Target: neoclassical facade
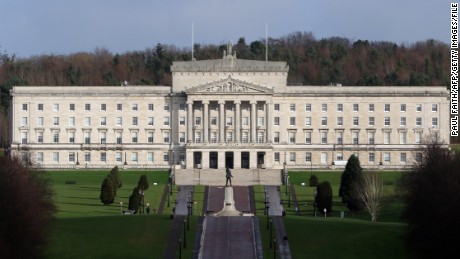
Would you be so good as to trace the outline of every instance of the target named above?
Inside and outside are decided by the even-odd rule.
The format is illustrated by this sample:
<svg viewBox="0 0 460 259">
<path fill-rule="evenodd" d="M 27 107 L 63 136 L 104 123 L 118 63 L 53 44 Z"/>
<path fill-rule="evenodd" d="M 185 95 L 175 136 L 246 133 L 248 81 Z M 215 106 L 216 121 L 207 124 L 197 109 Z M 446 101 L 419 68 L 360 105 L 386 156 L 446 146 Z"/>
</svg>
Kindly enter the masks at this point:
<svg viewBox="0 0 460 259">
<path fill-rule="evenodd" d="M 104 168 L 116 165 L 132 168 L 167 168 L 174 164 L 176 168 L 221 169 L 227 167 L 238 169 L 264 168 L 268 169 L 291 168 L 326 168 L 343 167 L 351 153 L 358 155 L 364 168 L 405 168 L 411 166 L 419 157 L 417 150 L 425 139 L 436 139 L 449 143 L 449 93 L 445 87 L 421 87 L 303 86 L 291 86 L 287 84 L 288 67 L 285 62 L 259 61 L 237 59 L 235 54 L 224 54 L 223 59 L 213 60 L 173 62 L 172 69 L 173 86 L 133 86 L 99 87 L 78 86 L 54 87 L 32 86 L 15 87 L 11 90 L 12 102 L 10 111 L 11 133 L 11 151 L 46 168 L 73 168 L 77 167 Z"/>
</svg>

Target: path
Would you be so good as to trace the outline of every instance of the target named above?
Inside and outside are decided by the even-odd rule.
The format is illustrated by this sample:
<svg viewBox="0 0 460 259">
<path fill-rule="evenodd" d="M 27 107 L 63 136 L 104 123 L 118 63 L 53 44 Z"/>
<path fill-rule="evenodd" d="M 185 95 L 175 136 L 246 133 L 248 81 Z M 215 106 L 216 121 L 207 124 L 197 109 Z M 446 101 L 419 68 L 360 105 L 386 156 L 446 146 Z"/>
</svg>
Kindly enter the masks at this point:
<svg viewBox="0 0 460 259">
<path fill-rule="evenodd" d="M 176 197 L 175 214 L 178 215 L 187 215 L 188 213 L 188 209 L 187 204 L 189 196 L 190 194 L 190 198 L 193 202 L 193 186 L 180 186 L 180 189 Z"/>
<path fill-rule="evenodd" d="M 269 206 L 269 215 L 272 216 L 282 216 L 283 214 L 284 209 L 281 203 L 280 193 L 278 189 L 278 186 L 264 186 L 265 191 L 268 196 Z"/>
<path fill-rule="evenodd" d="M 168 242 L 163 256 L 164 259 L 168 259 L 175 258 L 179 243 L 178 241 L 181 237 L 183 222 L 185 218 L 185 216 L 175 216 L 172 223 L 169 236 L 168 238 Z"/>
</svg>

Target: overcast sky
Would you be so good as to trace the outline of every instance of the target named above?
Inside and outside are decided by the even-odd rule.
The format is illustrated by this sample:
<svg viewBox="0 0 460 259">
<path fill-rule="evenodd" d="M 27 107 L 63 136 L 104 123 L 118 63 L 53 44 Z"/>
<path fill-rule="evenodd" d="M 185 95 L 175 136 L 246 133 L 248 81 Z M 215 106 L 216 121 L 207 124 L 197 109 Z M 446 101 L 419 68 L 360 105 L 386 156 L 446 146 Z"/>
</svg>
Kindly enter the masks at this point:
<svg viewBox="0 0 460 259">
<path fill-rule="evenodd" d="M 280 37 L 295 31 L 312 32 L 317 39 L 335 36 L 344 37 L 352 40 L 365 39 L 372 41 L 390 41 L 398 43 L 413 43 L 431 38 L 448 43 L 450 35 L 450 1 L 444 0 L 281 0 L 86 0 L 0 0 L 0 51 L 24 57 L 43 54 L 65 54 L 83 51 L 92 51 L 97 47 L 104 47 L 115 53 L 145 49 L 158 43 L 171 44 L 181 47 L 190 47 L 192 35 L 191 30 L 193 21 L 195 42 L 219 44 L 230 41 L 236 43 L 239 37 L 245 37 L 248 42 L 265 38 L 265 24 L 268 23 L 268 32 L 270 37 Z"/>
</svg>

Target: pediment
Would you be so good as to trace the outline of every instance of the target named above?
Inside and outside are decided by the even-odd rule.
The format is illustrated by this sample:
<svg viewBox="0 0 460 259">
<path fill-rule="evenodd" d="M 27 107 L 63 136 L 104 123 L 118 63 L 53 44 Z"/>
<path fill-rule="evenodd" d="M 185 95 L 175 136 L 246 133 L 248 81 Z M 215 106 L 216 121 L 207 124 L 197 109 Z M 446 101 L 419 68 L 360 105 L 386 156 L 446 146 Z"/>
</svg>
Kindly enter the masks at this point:
<svg viewBox="0 0 460 259">
<path fill-rule="evenodd" d="M 266 87 L 247 82 L 235 79 L 229 77 L 229 78 L 221 80 L 208 83 L 187 89 L 185 93 L 189 94 L 237 94 L 252 93 L 250 94 L 259 93 L 273 93 L 273 89 Z"/>
</svg>

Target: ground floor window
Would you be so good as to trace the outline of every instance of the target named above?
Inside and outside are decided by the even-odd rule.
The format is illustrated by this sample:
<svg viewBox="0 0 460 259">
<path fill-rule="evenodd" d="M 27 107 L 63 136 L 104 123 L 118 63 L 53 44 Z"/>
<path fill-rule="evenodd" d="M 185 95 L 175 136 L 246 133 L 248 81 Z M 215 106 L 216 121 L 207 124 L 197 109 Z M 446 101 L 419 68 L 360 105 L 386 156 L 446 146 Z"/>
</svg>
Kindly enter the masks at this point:
<svg viewBox="0 0 460 259">
<path fill-rule="evenodd" d="M 280 161 L 280 153 L 279 152 L 275 152 L 274 155 L 274 161 L 279 163 Z"/>
</svg>

